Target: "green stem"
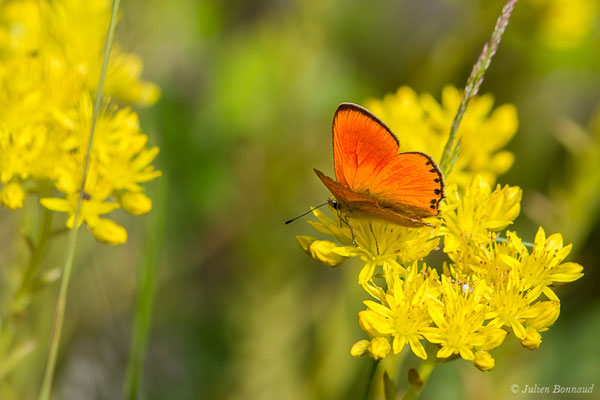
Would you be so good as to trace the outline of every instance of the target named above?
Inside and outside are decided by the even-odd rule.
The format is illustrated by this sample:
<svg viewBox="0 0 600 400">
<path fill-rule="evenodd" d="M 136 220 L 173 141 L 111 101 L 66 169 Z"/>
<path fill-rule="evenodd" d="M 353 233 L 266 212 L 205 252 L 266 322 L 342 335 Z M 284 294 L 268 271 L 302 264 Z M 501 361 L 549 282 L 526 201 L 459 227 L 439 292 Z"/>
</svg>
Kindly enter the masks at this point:
<svg viewBox="0 0 600 400">
<path fill-rule="evenodd" d="M 448 140 L 443 151 L 440 163 L 442 171 L 445 176 L 449 174 L 454 164 L 457 154 L 460 140 L 457 135 L 458 129 L 462 119 L 465 113 L 469 102 L 478 92 L 490 63 L 492 58 L 496 52 L 509 21 L 512 12 L 516 4 L 517 0 L 509 0 L 503 8 L 500 16 L 497 21 L 491 37 L 490 41 L 486 43 L 467 81 L 463 97 L 458 110 L 452 123 Z"/>
<path fill-rule="evenodd" d="M 429 343 L 426 344 L 427 359 L 421 361 L 416 371 L 414 369 L 409 371 L 409 386 L 402 400 L 416 400 L 419 396 L 429 379 L 435 367 L 439 362 L 436 357 L 437 347 Z"/>
<path fill-rule="evenodd" d="M 78 229 L 80 222 L 80 215 L 88 169 L 96 122 L 101 107 L 103 96 L 103 89 L 112 43 L 119 5 L 119 0 L 114 0 L 105 46 L 103 61 L 98 87 L 96 93 L 88 143 L 84 161 L 83 171 L 77 206 L 74 217 L 74 223 L 69 235 L 65 263 L 55 311 L 50 343 L 49 353 L 39 398 L 41 400 L 48 400 L 50 396 L 60 341 L 62 333 L 68 288 L 76 246 Z"/>
<path fill-rule="evenodd" d="M 135 319 L 127 368 L 125 384 L 125 395 L 128 400 L 137 400 L 146 351 L 156 291 L 156 280 L 164 235 L 164 227 L 166 219 L 166 196 L 167 192 L 164 181 L 158 184 L 156 207 L 152 215 L 146 230 L 145 252 L 144 263 L 141 269 L 139 278 L 140 284 L 136 304 Z"/>
<path fill-rule="evenodd" d="M 49 240 L 51 236 L 52 228 L 53 211 L 52 211 L 42 206 L 42 220 L 38 240 L 33 249 L 30 260 L 25 269 L 19 286 L 16 293 L 11 309 L 12 315 L 18 314 L 22 311 L 24 306 L 27 302 L 26 298 L 29 294 L 31 289 L 32 283 L 36 275 L 48 248 Z"/>
<path fill-rule="evenodd" d="M 371 366 L 368 379 L 364 397 L 364 400 L 369 400 L 371 391 L 373 386 L 373 381 L 376 374 L 377 369 L 380 360 L 373 360 Z"/>
</svg>

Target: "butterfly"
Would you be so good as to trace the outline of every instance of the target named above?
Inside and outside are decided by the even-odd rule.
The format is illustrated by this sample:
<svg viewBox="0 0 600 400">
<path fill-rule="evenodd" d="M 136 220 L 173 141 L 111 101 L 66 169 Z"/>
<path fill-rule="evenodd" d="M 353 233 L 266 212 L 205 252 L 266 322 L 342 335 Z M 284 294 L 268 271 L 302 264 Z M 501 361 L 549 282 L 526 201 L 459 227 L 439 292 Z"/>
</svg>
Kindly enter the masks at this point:
<svg viewBox="0 0 600 400">
<path fill-rule="evenodd" d="M 409 227 L 431 226 L 423 218 L 439 215 L 439 203 L 444 197 L 444 180 L 440 169 L 431 157 L 421 152 L 410 152 L 398 153 L 399 141 L 385 124 L 365 108 L 352 103 L 342 103 L 336 110 L 333 121 L 333 152 L 336 181 L 315 169 L 317 175 L 336 199 L 329 202 L 346 217 L 345 222 L 349 225 L 347 217 L 370 217 Z"/>
</svg>

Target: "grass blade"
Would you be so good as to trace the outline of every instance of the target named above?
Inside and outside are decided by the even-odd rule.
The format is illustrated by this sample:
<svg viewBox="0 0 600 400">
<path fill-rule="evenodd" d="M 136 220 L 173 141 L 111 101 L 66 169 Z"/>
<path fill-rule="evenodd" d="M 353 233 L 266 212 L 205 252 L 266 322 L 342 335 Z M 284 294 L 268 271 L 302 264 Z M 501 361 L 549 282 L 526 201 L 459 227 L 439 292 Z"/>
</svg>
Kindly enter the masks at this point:
<svg viewBox="0 0 600 400">
<path fill-rule="evenodd" d="M 146 231 L 144 262 L 140 271 L 139 280 L 139 286 L 136 305 L 134 327 L 131 340 L 131 346 L 127 368 L 125 384 L 125 399 L 134 400 L 138 398 L 139 389 L 145 357 L 156 291 L 156 279 L 161 257 L 161 251 L 163 243 L 166 218 L 166 203 L 167 191 L 165 181 L 161 180 L 158 184 L 154 211 L 151 215 Z"/>
<path fill-rule="evenodd" d="M 66 304 L 68 288 L 76 246 L 79 220 L 85 185 L 88 169 L 96 122 L 101 107 L 103 96 L 103 88 L 109 59 L 120 0 L 114 0 L 106 41 L 101 72 L 95 98 L 89 137 L 84 161 L 82 178 L 76 210 L 74 218 L 74 224 L 69 234 L 65 261 L 54 317 L 50 341 L 50 345 L 48 358 L 39 397 L 40 400 L 48 400 L 50 397 L 56 364 L 59 344 L 62 333 Z"/>
</svg>

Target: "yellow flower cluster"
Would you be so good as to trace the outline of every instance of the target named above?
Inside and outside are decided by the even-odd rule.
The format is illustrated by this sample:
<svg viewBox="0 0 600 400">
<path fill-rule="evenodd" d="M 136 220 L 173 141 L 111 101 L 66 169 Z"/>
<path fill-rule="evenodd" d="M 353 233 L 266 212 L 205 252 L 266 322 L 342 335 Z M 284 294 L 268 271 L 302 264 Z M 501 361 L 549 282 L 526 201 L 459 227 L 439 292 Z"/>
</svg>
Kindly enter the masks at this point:
<svg viewBox="0 0 600 400">
<path fill-rule="evenodd" d="M 595 0 L 531 0 L 534 10 L 540 18 L 539 30 L 542 38 L 547 45 L 559 49 L 568 49 L 576 47 L 582 44 L 593 34 L 595 27 L 594 25 L 598 23 L 598 13 L 600 9 L 599 3 Z"/>
<path fill-rule="evenodd" d="M 464 128 L 460 131 L 463 145 L 455 166 L 447 180 L 446 198 L 441 205 L 441 217 L 428 219 L 432 227 L 410 228 L 365 218 L 350 220 L 354 235 L 354 246 L 350 229 L 338 212 L 332 209 L 333 219 L 318 210 L 313 211 L 319 222 L 310 222 L 316 230 L 337 240 L 321 240 L 308 236 L 296 237 L 301 248 L 317 260 L 329 266 L 338 266 L 348 258 L 357 257 L 364 263 L 357 281 L 373 299 L 364 301 L 367 308 L 358 314 L 359 325 L 371 338 L 354 343 L 350 353 L 355 356 L 369 354 L 378 360 L 391 353 L 398 354 L 407 344 L 417 357 L 428 359 L 423 340 L 438 346 L 437 359 L 463 358 L 483 371 L 492 369 L 496 363 L 489 352 L 502 344 L 508 332 L 512 332 L 525 348 L 536 349 L 541 343 L 541 334 L 559 318 L 560 302 L 552 288 L 554 284 L 574 281 L 583 275 L 581 265 L 564 261 L 572 246 L 564 246 L 561 234 L 546 235 L 541 226 L 529 251 L 515 232 L 504 231 L 519 215 L 522 190 L 517 187 L 494 185 L 495 177 L 510 166 L 512 155 L 501 149 L 517 129 L 516 114 L 512 106 L 504 106 L 492 111 L 490 96 L 472 99 L 473 111 L 467 114 Z M 459 91 L 452 88 L 444 89 L 444 106 L 437 105 L 430 96 L 422 95 L 420 101 L 409 88 L 401 88 L 395 96 L 389 96 L 382 102 L 371 101 L 369 107 L 399 134 L 402 150 L 420 150 L 439 158 L 442 147 L 434 138 L 443 142 L 451 122 L 446 108 L 458 104 Z M 439 271 L 423 262 L 423 258 L 439 247 L 441 243 L 450 262 L 444 262 Z"/>
<path fill-rule="evenodd" d="M 48 209 L 69 214 L 67 226 L 73 227 L 92 115 L 92 100 L 98 83 L 112 2 L 104 0 L 77 1 L 69 0 L 46 1 L 23 0 L 0 3 L 0 138 L 0 201 L 6 208 L 15 209 L 23 207 L 27 192 L 42 196 L 41 204 Z M 119 208 L 136 215 L 148 212 L 153 205 L 140 185 L 161 175 L 151 164 L 158 152 L 158 147 L 147 147 L 147 136 L 141 132 L 137 114 L 128 107 L 119 107 L 116 102 L 150 106 L 157 100 L 160 93 L 156 85 L 140 80 L 141 62 L 137 56 L 123 52 L 118 46 L 113 47 L 107 73 L 103 106 L 97 121 L 80 220 L 90 227 L 97 240 L 112 244 L 124 243 L 128 237 L 125 228 L 101 216 Z"/>
</svg>

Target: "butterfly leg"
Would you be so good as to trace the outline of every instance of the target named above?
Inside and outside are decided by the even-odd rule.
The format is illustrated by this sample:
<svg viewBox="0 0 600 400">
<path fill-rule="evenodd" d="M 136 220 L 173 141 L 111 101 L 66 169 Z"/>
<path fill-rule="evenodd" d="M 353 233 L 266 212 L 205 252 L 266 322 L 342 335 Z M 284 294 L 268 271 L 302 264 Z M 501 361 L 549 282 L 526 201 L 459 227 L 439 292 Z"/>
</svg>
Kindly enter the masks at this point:
<svg viewBox="0 0 600 400">
<path fill-rule="evenodd" d="M 378 244 L 377 238 L 374 232 L 371 222 L 369 222 L 369 226 L 370 230 L 373 235 L 373 236 L 376 246 L 377 255 L 381 254 L 380 253 L 379 249 Z"/>
<path fill-rule="evenodd" d="M 328 200 L 332 207 L 337 211 L 337 215 L 340 226 L 341 229 L 343 224 L 347 225 L 350 230 L 352 239 L 352 242 L 353 246 L 356 246 L 355 237 L 353 229 L 351 225 L 347 216 L 347 215 L 343 214 L 341 210 L 340 211 L 339 203 L 338 203 L 334 200 Z"/>
<path fill-rule="evenodd" d="M 352 227 L 350 223 L 349 222 L 348 218 L 345 214 L 340 220 L 340 222 L 344 222 L 349 228 L 351 233 L 352 241 L 353 246 L 357 247 L 355 240 L 355 235 Z"/>
</svg>

